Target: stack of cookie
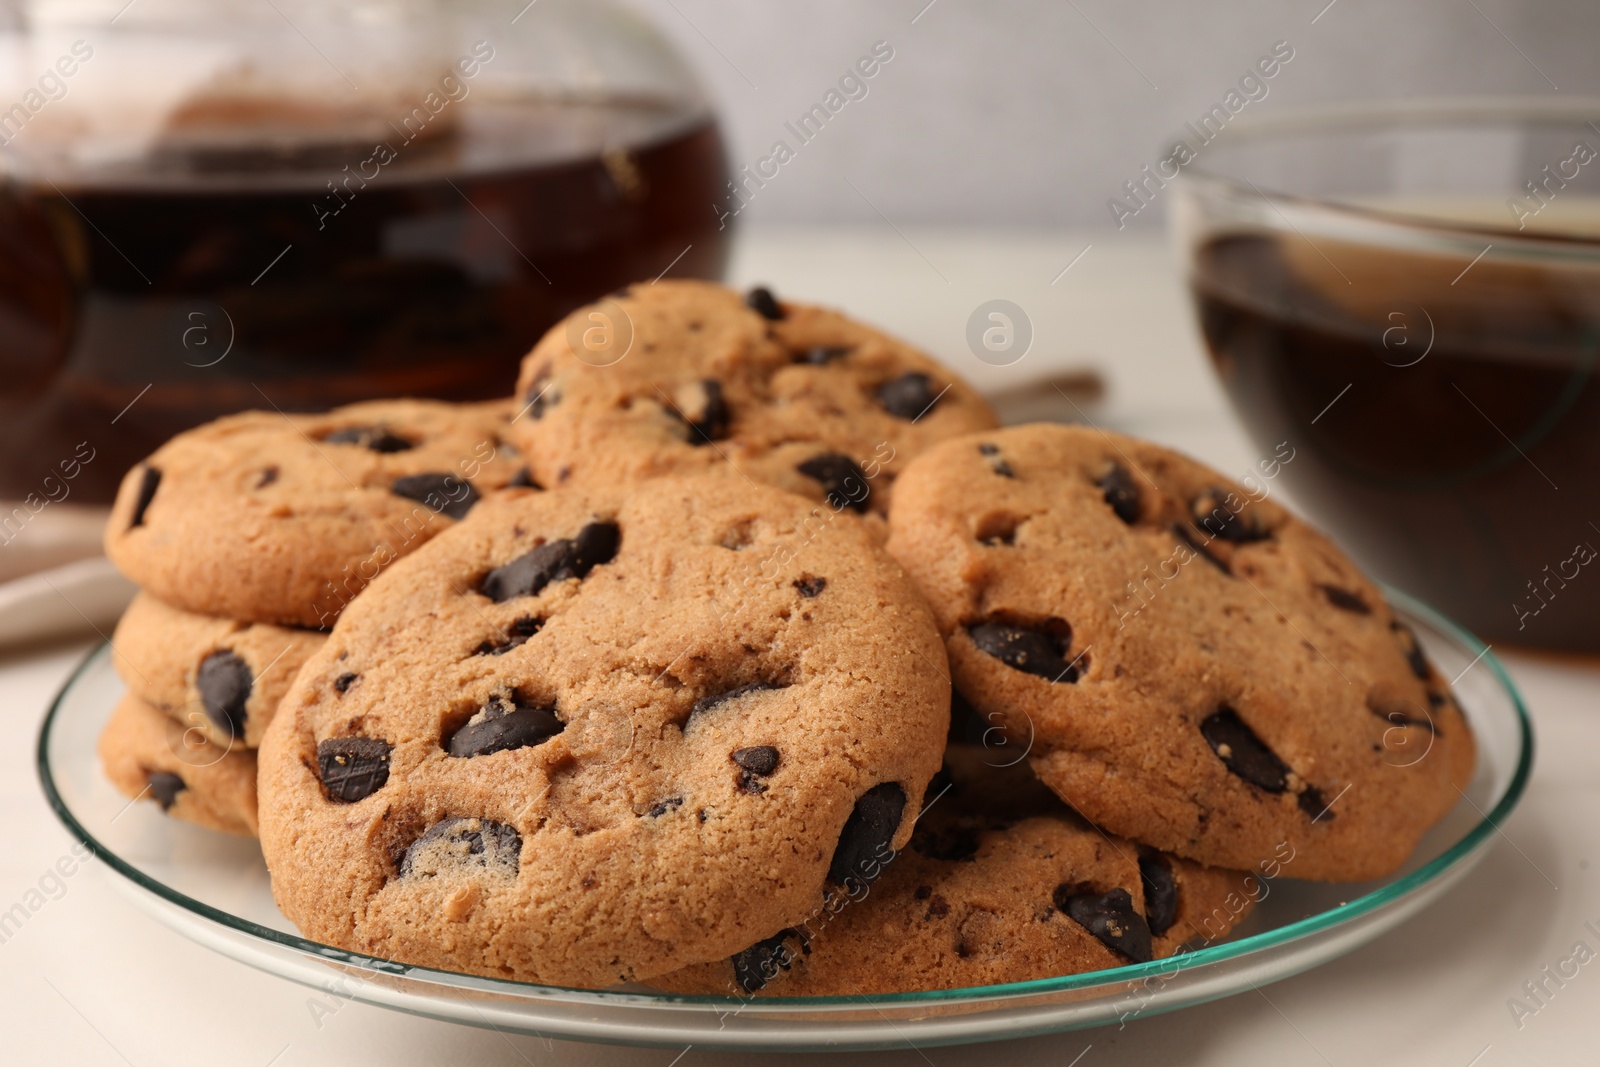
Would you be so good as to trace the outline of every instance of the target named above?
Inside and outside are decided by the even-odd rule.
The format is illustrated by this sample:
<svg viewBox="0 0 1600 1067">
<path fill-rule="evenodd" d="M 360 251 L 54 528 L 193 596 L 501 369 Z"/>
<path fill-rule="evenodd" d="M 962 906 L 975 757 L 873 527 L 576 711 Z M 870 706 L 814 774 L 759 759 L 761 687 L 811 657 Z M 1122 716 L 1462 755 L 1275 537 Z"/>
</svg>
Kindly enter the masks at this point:
<svg viewBox="0 0 1600 1067">
<path fill-rule="evenodd" d="M 998 428 L 980 396 L 922 353 L 835 313 L 701 283 L 661 283 L 620 293 L 554 328 L 525 360 L 505 439 L 480 469 L 383 467 L 315 507 L 253 498 L 346 436 L 372 466 L 407 455 L 369 443 L 416 435 L 373 416 L 304 426 L 309 451 L 288 464 L 286 435 L 243 451 L 253 466 L 210 458 L 171 496 L 177 454 L 209 453 L 221 423 L 178 439 L 129 477 L 107 538 L 115 560 L 173 608 L 223 616 L 189 652 L 173 707 L 216 691 L 247 711 L 227 737 L 259 742 L 260 836 L 279 906 L 309 937 L 358 952 L 443 969 L 585 988 L 634 981 L 691 994 L 840 995 L 988 985 L 1150 961 L 1229 934 L 1273 877 L 1364 880 L 1397 868 L 1471 775 L 1472 737 L 1446 686 L 1377 590 L 1326 540 L 1275 505 L 1187 459 L 1144 443 L 1077 427 Z M 438 535 L 352 572 L 351 551 L 407 479 L 444 470 L 475 484 L 465 507 L 440 506 Z M 284 655 L 303 660 L 262 733 L 210 655 L 256 656 L 242 621 L 327 626 Z M 309 619 L 285 609 L 350 573 L 367 588 Z"/>
<path fill-rule="evenodd" d="M 112 639 L 113 665 L 128 687 L 100 736 L 99 751 L 109 778 L 127 797 L 153 800 L 172 816 L 210 828 L 254 836 L 257 832 L 257 749 L 265 726 L 301 665 L 326 638 L 318 631 L 204 615 L 173 607 L 148 592 L 140 592 L 124 614 Z"/>
<path fill-rule="evenodd" d="M 1373 585 L 1330 542 L 1265 497 L 1167 449 L 1090 428 L 1038 425 L 968 435 L 933 446 L 901 472 L 890 509 L 888 546 L 937 617 L 958 709 L 945 786 L 882 881 L 849 907 L 830 907 L 730 958 L 650 979 L 675 992 L 845 995 L 989 985 L 1147 960 L 1225 936 L 1278 878 L 1357 882 L 1390 874 L 1404 863 L 1425 831 L 1456 803 L 1472 775 L 1476 750 L 1465 717 L 1409 630 Z M 1040 787 L 1031 791 L 996 768 L 1026 761 Z"/>
<path fill-rule="evenodd" d="M 279 702 L 347 603 L 388 563 L 410 552 L 467 513 L 478 497 L 515 480 L 519 467 L 503 437 L 511 413 L 509 402 L 460 406 L 419 400 L 356 404 L 321 416 L 255 412 L 229 417 L 175 438 L 127 475 L 104 536 L 107 554 L 124 574 L 143 587 L 111 638 L 116 669 L 129 688 L 101 736 L 100 751 L 109 777 L 129 797 L 149 797 L 175 817 L 233 833 L 257 833 L 256 750 Z"/>
</svg>

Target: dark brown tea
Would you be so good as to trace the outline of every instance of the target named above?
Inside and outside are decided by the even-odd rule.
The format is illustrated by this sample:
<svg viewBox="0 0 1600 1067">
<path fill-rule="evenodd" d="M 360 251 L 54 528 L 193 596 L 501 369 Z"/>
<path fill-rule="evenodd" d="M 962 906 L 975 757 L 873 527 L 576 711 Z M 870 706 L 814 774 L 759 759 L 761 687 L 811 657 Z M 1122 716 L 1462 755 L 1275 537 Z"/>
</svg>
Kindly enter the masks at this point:
<svg viewBox="0 0 1600 1067">
<path fill-rule="evenodd" d="M 1358 245 L 1331 240 L 1242 235 L 1216 237 L 1199 252 L 1192 284 L 1208 345 L 1237 411 L 1262 449 L 1287 440 L 1298 452 L 1286 475 L 1297 501 L 1377 576 L 1428 601 L 1488 639 L 1573 650 L 1600 648 L 1600 396 L 1594 367 L 1600 348 L 1600 268 L 1574 244 L 1569 259 L 1488 253 L 1480 259 Z"/>
<path fill-rule="evenodd" d="M 135 178 L 12 177 L 0 190 L 0 499 L 22 499 L 87 443 L 93 454 L 71 485 L 74 502 L 109 502 L 124 470 L 174 433 L 222 414 L 248 408 L 321 409 L 365 398 L 411 395 L 466 400 L 510 395 L 520 358 L 547 328 L 571 309 L 627 283 L 660 275 L 717 277 L 725 264 L 727 234 L 712 207 L 725 192 L 727 162 L 712 120 L 647 101 L 478 108 L 468 122 L 431 138 L 318 146 L 315 159 L 193 155 L 166 161 Z"/>
</svg>

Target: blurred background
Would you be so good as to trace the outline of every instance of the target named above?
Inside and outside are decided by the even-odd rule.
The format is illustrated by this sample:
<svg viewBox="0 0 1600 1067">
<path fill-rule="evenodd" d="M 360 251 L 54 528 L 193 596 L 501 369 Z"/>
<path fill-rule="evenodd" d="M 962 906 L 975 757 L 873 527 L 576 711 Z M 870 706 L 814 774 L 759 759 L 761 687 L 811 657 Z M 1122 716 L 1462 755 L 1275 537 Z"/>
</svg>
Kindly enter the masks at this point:
<svg viewBox="0 0 1600 1067">
<path fill-rule="evenodd" d="M 65 844 L 35 781 L 36 720 L 90 639 L 108 634 L 134 590 L 99 553 L 107 505 L 127 470 L 177 431 L 239 409 L 316 410 L 368 397 L 420 393 L 458 400 L 506 396 L 529 345 L 564 314 L 623 285 L 703 276 L 841 309 L 924 349 L 993 399 L 1006 421 L 1073 420 L 1175 446 L 1309 516 L 1375 575 L 1445 611 L 1495 645 L 1540 718 L 1537 777 L 1475 882 L 1359 954 L 1276 987 L 1118 1029 L 1071 1040 L 884 1056 L 872 1062 L 1527 1063 L 1587 1063 L 1598 985 L 1569 981 L 1555 1006 L 1505 1010 L 1567 963 L 1594 926 L 1597 789 L 1600 551 L 1600 211 L 1600 136 L 1600 4 L 1592 0 L 1144 0 L 814 0 L 801 4 L 684 0 L 600 0 L 0 0 L 0 696 L 13 732 L 0 735 L 0 798 L 12 829 L 0 864 L 1 973 L 19 1062 L 634 1064 L 642 1054 L 455 1027 L 304 989 L 185 941 L 126 907 L 115 877 L 78 878 L 18 933 Z M 1256 153 L 1209 146 L 1180 183 L 1151 178 L 1175 145 L 1326 104 L 1490 97 L 1567 111 L 1320 133 L 1304 122 Z M 223 900 L 247 892 L 267 924 L 280 923 L 259 864 L 251 877 L 183 848 L 172 854 Z M 124 812 L 95 765 L 90 734 L 58 733 L 60 757 Z M 1467 688 L 1499 684 L 1488 649 L 1454 675 Z M 1508 769 L 1522 750 L 1485 731 L 1483 754 Z M 1507 195 L 1537 214 L 1540 233 L 1518 233 Z M 734 1063 L 694 1047 L 649 1062 Z M 147 809 L 119 824 L 146 848 Z"/>
<path fill-rule="evenodd" d="M 1349 99 L 1470 94 L 1593 94 L 1600 91 L 1594 44 L 1600 37 L 1600 5 L 1581 0 L 1434 0 L 1397 4 L 1373 0 L 1242 0 L 1226 3 L 1017 0 L 906 0 L 868 5 L 826 0 L 800 5 L 734 4 L 712 0 L 625 0 L 656 22 L 692 60 L 722 115 L 734 169 L 768 154 L 775 139 L 795 140 L 783 127 L 813 106 L 876 40 L 888 41 L 895 54 L 860 102 L 852 102 L 751 203 L 743 219 L 753 223 L 873 222 L 877 214 L 850 182 L 896 223 L 1112 228 L 1105 201 L 1223 96 L 1277 41 L 1287 41 L 1295 56 L 1247 111 Z M 1159 236 L 1164 204 L 1126 224 Z"/>
<path fill-rule="evenodd" d="M 1541 598 L 1531 581 L 1591 533 L 1569 503 L 1600 487 L 1600 168 L 1598 4 L 1575 1 L 1440 0 L 1402 5 L 1350 0 L 1210 4 L 936 0 L 740 5 L 699 0 L 0 0 L 0 541 L 0 580 L 97 552 L 103 511 L 128 468 L 177 432 L 239 409 L 316 410 L 396 394 L 467 400 L 505 396 L 534 340 L 573 309 L 630 283 L 701 276 L 842 308 L 921 346 L 991 396 L 1006 421 L 1091 421 L 1188 450 L 1236 476 L 1269 454 L 1301 455 L 1280 488 L 1378 575 L 1434 602 L 1487 636 L 1573 649 L 1600 649 L 1594 606 L 1579 597 Z M 1390 113 L 1330 132 L 1306 111 L 1357 101 L 1492 100 L 1401 130 Z"/>
</svg>

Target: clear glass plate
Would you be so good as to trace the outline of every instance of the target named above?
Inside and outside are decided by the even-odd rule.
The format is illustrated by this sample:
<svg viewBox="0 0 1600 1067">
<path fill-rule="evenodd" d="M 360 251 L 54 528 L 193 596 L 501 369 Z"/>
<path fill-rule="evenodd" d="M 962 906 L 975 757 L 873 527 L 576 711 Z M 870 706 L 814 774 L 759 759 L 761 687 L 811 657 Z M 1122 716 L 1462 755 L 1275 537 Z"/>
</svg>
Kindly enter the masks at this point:
<svg viewBox="0 0 1600 1067">
<path fill-rule="evenodd" d="M 792 1050 L 893 1048 L 996 1040 L 1105 1024 L 1171 1011 L 1268 984 L 1331 960 L 1383 934 L 1437 899 L 1475 866 L 1520 798 L 1531 768 L 1533 747 L 1529 718 L 1505 670 L 1484 645 L 1446 619 L 1394 590 L 1389 595 L 1447 678 L 1477 733 L 1480 767 L 1457 806 L 1428 833 L 1401 873 L 1366 884 L 1327 885 L 1281 879 L 1265 883 L 1268 893 L 1233 938 L 1172 959 L 1085 974 L 988 987 L 868 997 L 735 999 L 670 995 L 636 988 L 596 991 L 549 987 L 426 969 L 355 954 L 302 939 L 273 905 L 265 866 L 255 843 L 167 819 L 152 804 L 130 803 L 113 790 L 98 766 L 95 739 L 123 689 L 104 646 L 91 654 L 70 678 L 48 712 L 39 740 L 38 763 L 44 791 L 59 818 L 119 876 L 113 880 L 137 906 L 180 933 L 228 957 L 336 996 L 454 1022 L 551 1037 L 659 1046 Z"/>
</svg>

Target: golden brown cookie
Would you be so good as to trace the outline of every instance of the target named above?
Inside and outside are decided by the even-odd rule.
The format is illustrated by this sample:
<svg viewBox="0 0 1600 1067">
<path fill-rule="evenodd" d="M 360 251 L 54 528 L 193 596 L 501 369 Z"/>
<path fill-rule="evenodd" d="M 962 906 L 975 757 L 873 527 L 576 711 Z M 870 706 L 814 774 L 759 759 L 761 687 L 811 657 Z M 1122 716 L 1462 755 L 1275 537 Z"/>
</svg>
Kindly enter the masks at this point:
<svg viewBox="0 0 1600 1067">
<path fill-rule="evenodd" d="M 420 400 L 383 400 L 351 405 L 319 416 L 257 411 L 222 418 L 173 438 L 125 476 L 105 532 L 105 552 L 125 575 L 169 603 L 190 611 L 246 621 L 328 627 L 350 599 L 387 564 L 410 552 L 466 514 L 482 495 L 515 479 L 520 461 L 502 440 L 510 408 L 508 402 L 462 405 Z"/>
<path fill-rule="evenodd" d="M 1017 744 L 1030 745 L 1034 770 L 1069 804 L 1109 831 L 1212 865 L 1249 869 L 1271 859 L 1285 843 L 1296 855 L 1289 877 L 1352 882 L 1386 875 L 1404 863 L 1425 830 L 1456 803 L 1474 768 L 1474 739 L 1448 688 L 1376 587 L 1324 537 L 1269 500 L 1173 451 L 1091 428 L 1035 425 L 970 436 L 936 446 L 906 469 L 897 486 L 889 546 L 927 595 L 946 637 L 956 689 L 981 713 L 998 717 Z"/>
<path fill-rule="evenodd" d="M 187 729 L 161 711 L 128 692 L 117 704 L 99 739 L 99 753 L 107 778 L 127 797 L 155 802 L 170 816 L 205 827 L 251 837 L 257 833 L 257 763 L 255 751 L 238 746 L 231 748 L 208 741 L 198 730 Z"/>
<path fill-rule="evenodd" d="M 904 464 L 936 441 L 995 425 L 995 416 L 980 396 L 949 370 L 910 346 L 831 310 L 775 300 L 764 288 L 746 296 L 701 280 L 634 285 L 612 299 L 579 309 L 545 335 L 524 362 L 517 390 L 522 410 L 511 430 L 541 485 L 606 485 L 675 473 L 712 472 L 737 475 L 860 512 L 886 510 L 890 485 Z"/>
<path fill-rule="evenodd" d="M 984 765 L 993 753 L 957 744 L 947 754 L 944 783 L 931 789 L 929 809 L 919 821 L 908 849 L 895 857 L 875 884 L 855 891 L 833 890 L 824 906 L 806 920 L 726 960 L 690 967 L 650 981 L 669 991 L 707 995 L 847 996 L 989 986 L 1099 970 L 1170 956 L 1190 943 L 1219 941 L 1249 911 L 1253 901 L 1247 876 L 1181 860 L 1104 834 L 1079 818 L 1035 780 L 1023 762 L 1006 768 Z"/>
<path fill-rule="evenodd" d="M 258 747 L 264 730 L 302 664 L 327 638 L 319 631 L 237 621 L 192 613 L 166 604 L 147 592 L 138 594 L 124 613 L 112 638 L 114 667 L 132 692 L 186 726 L 199 729 L 209 740 L 225 745 L 235 741 L 251 748 Z"/>
<path fill-rule="evenodd" d="M 808 915 L 829 883 L 854 876 L 908 838 L 926 784 L 938 768 L 948 720 L 948 678 L 937 629 L 911 584 L 861 525 L 782 491 L 719 477 L 586 490 L 508 491 L 480 504 L 467 520 L 386 571 L 348 609 L 280 707 L 261 748 L 264 847 L 279 907 L 308 936 L 339 947 L 427 966 L 564 985 L 604 986 L 731 954 Z"/>
</svg>

